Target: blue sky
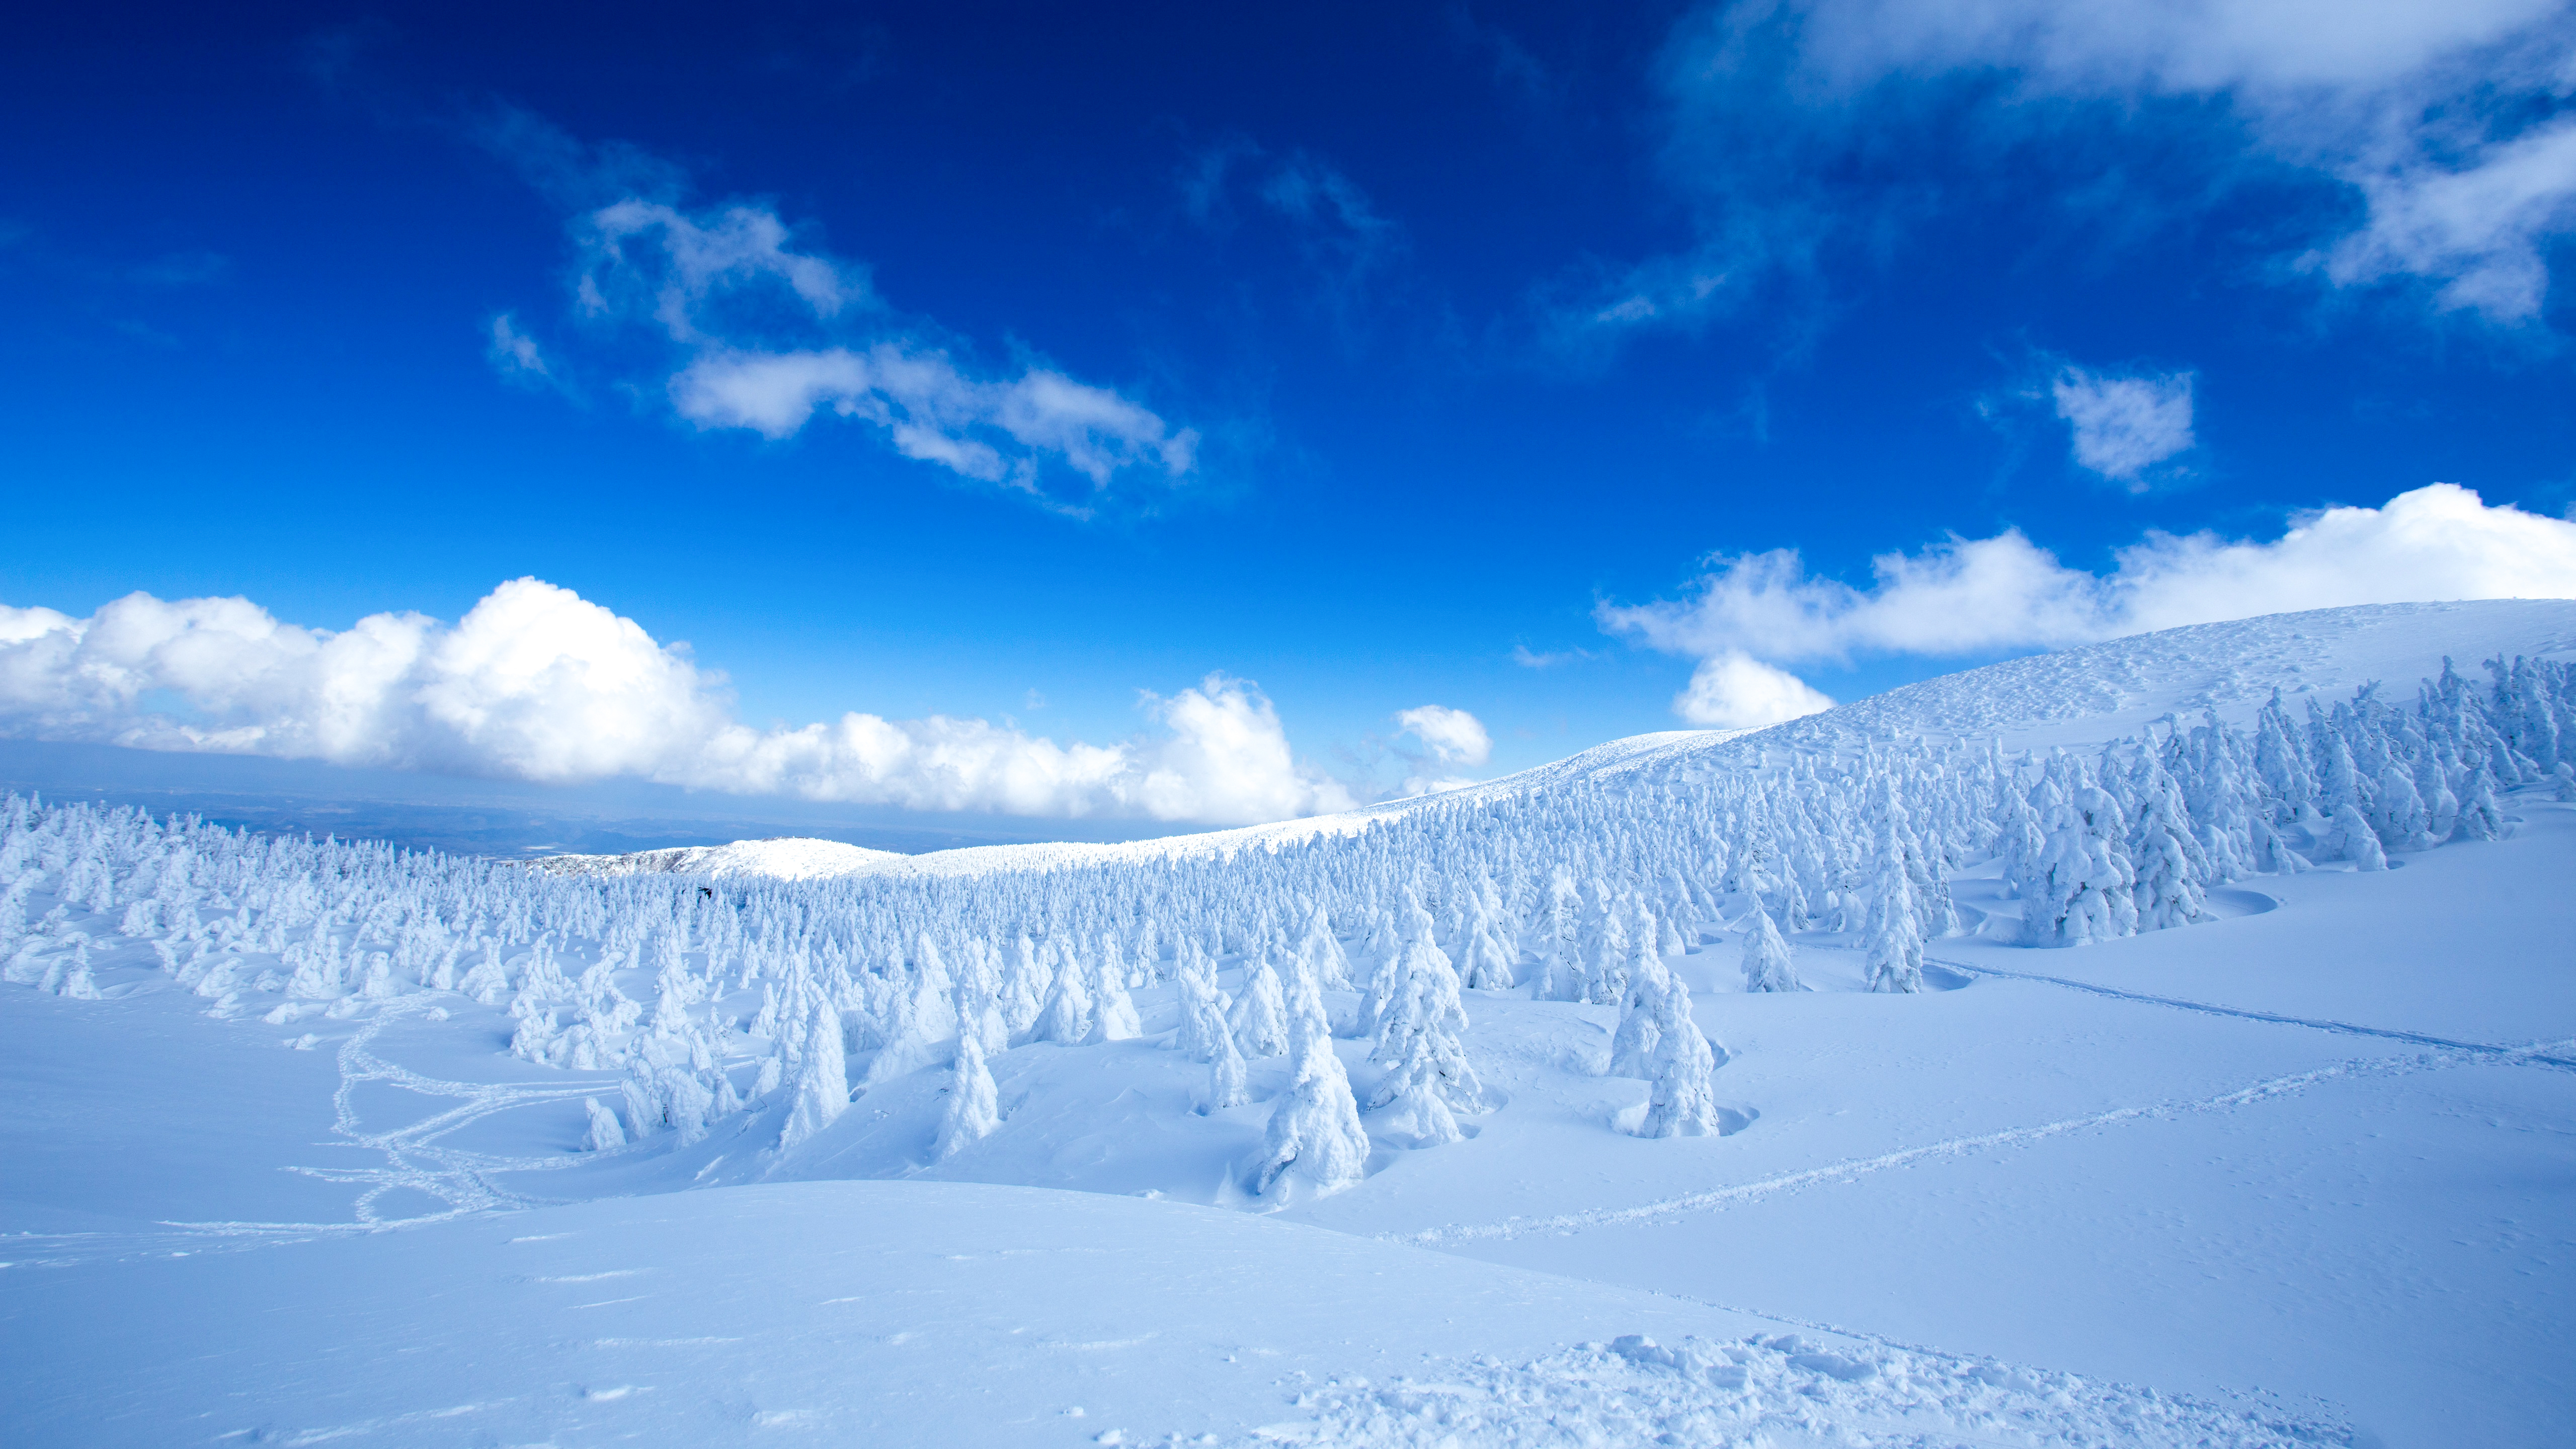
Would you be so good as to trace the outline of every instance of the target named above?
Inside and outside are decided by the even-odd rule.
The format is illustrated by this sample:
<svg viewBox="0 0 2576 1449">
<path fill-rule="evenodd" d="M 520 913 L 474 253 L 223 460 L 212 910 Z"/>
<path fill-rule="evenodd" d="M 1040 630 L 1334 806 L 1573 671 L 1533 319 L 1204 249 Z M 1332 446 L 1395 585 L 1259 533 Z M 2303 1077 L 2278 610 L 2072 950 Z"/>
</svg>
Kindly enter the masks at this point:
<svg viewBox="0 0 2576 1449">
<path fill-rule="evenodd" d="M 1767 7 L 1309 7 L 1293 15 L 1044 6 L 288 7 L 40 17 L 0 59 L 0 272 L 10 495 L 0 733 L 570 782 L 605 777 L 936 808 L 1169 820 L 1255 818 L 1528 765 L 1625 733 L 1760 719 L 2030 648 L 2268 607 L 2576 589 L 2576 431 L 2563 268 L 2576 215 L 2575 28 L 2554 3 L 2196 8 L 1820 1 Z M 925 789 L 861 745 L 709 743 L 724 723 L 773 734 L 850 713 L 986 721 L 968 783 Z M 382 678 L 202 611 L 96 622 L 135 590 L 165 601 L 238 596 L 287 626 L 335 633 L 388 610 L 435 618 Z M 503 650 L 552 649 L 550 684 L 496 683 L 442 631 L 521 576 L 570 592 L 524 601 Z M 694 676 L 599 684 L 633 662 L 589 605 L 688 649 Z M 535 739 L 511 719 L 562 703 L 567 671 L 588 680 L 582 740 Z M 354 678 L 378 692 L 364 721 L 318 719 Z M 1029 753 L 1038 739 L 1132 754 L 1087 765 Z M 603 752 L 587 741 L 646 715 L 645 737 Z M 1873 557 L 1915 556 L 1904 579 L 1873 584 Z"/>
</svg>

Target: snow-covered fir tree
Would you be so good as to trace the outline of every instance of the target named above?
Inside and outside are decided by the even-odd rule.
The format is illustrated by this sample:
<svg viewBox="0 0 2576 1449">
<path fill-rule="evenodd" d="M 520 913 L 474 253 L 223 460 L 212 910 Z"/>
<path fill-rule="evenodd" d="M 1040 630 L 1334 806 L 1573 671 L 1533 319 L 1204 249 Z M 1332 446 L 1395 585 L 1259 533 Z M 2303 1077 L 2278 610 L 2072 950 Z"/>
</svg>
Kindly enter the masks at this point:
<svg viewBox="0 0 2576 1449">
<path fill-rule="evenodd" d="M 998 1129 L 1001 1122 L 998 1090 L 977 1033 L 961 1036 L 950 1088 L 944 1105 L 934 1147 L 935 1157 L 943 1161 Z"/>
<path fill-rule="evenodd" d="M 1757 899 L 1750 907 L 1749 917 L 1744 924 L 1741 966 L 1745 989 L 1748 993 L 1804 991 L 1808 989 L 1795 972 L 1792 949 Z"/>
</svg>

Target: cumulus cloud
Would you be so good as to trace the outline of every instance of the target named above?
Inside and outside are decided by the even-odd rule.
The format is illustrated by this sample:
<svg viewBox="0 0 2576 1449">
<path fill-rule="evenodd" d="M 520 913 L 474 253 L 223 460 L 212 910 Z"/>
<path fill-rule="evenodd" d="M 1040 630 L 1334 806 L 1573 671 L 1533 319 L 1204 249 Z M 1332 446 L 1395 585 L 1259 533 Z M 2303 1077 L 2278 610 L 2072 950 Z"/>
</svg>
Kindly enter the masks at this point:
<svg viewBox="0 0 2576 1449">
<path fill-rule="evenodd" d="M 163 600 L 137 592 L 80 619 L 49 609 L 0 606 L 0 727 L 13 734 L 171 750 L 255 754 L 556 782 L 623 776 L 747 794 L 1053 817 L 1118 816 L 1222 824 L 1277 819 L 1352 806 L 1348 789 L 1295 759 L 1273 705 L 1249 682 L 1212 674 L 1194 687 L 1145 701 L 1153 731 L 1114 744 L 1059 743 L 975 718 L 891 721 L 861 712 L 800 728 L 755 729 L 735 721 L 722 676 L 700 670 L 683 646 L 659 643 L 635 622 L 557 586 L 528 577 L 501 585 L 452 626 L 414 612 L 373 614 L 341 633 L 284 623 L 244 598 Z"/>
<path fill-rule="evenodd" d="M 2548 250 L 2576 230 L 2576 124 L 2563 113 L 2576 79 L 2576 13 L 2562 0 L 2462 0 L 2459 4 L 2245 0 L 2073 5 L 2054 0 L 1789 0 L 1779 4 L 1708 7 L 1678 29 L 1663 68 L 1673 127 L 1665 159 L 1694 212 L 1695 242 L 1579 283 L 1555 311 L 1569 335 L 1605 339 L 1645 326 L 1698 327 L 1768 285 L 1815 285 L 1829 247 L 1873 251 L 1910 222 L 1999 177 L 2043 176 L 2055 156 L 2081 154 L 2084 135 L 2157 136 L 2123 185 L 2166 186 L 2157 204 L 2188 208 L 2288 178 L 2339 189 L 2353 202 L 2346 216 L 2301 201 L 2316 223 L 2281 256 L 2280 275 L 2317 277 L 2337 287 L 2415 283 L 2437 307 L 2516 325 L 2538 316 L 2548 291 Z M 2067 188 L 2109 196 L 2090 172 Z"/>
<path fill-rule="evenodd" d="M 1442 765 L 1476 767 L 1487 763 L 1492 749 L 1489 733 L 1480 720 L 1468 711 L 1430 704 L 1401 711 L 1395 717 L 1399 725 L 1423 744 L 1433 760 Z"/>
<path fill-rule="evenodd" d="M 1432 703 L 1398 712 L 1394 718 L 1401 731 L 1417 742 L 1411 748 L 1398 741 L 1396 751 L 1412 768 L 1398 793 L 1409 796 L 1457 788 L 1474 782 L 1456 773 L 1458 769 L 1481 767 L 1491 758 L 1491 736 L 1482 722 L 1470 712 Z"/>
<path fill-rule="evenodd" d="M 2194 377 L 2190 374 L 2123 376 L 2099 374 L 2069 365 L 2050 384 L 2057 417 L 2069 424 L 2071 455 L 2080 466 L 2139 492 L 2146 488 L 2148 470 L 2196 445 L 2192 427 Z"/>
<path fill-rule="evenodd" d="M 627 147 L 584 147 L 535 117 L 510 111 L 485 128 L 489 145 L 511 157 L 550 195 L 575 207 L 573 310 L 601 339 L 638 327 L 659 338 L 660 388 L 677 416 L 702 430 L 742 430 L 784 440 L 824 415 L 872 424 L 898 453 L 972 481 L 1004 488 L 1069 517 L 1089 517 L 1113 507 L 1142 507 L 1188 481 L 1197 469 L 1199 435 L 1112 388 L 1080 381 L 1045 362 L 1024 359 L 1006 370 L 977 366 L 964 345 L 924 319 L 902 317 L 878 294 L 868 267 L 818 249 L 770 205 L 746 202 L 694 207 L 684 204 L 685 177 Z M 546 375 L 547 362 L 507 313 L 493 323 L 493 360 L 507 373 Z"/>
<path fill-rule="evenodd" d="M 1736 730 L 1758 728 L 1830 709 L 1835 701 L 1788 672 L 1752 658 L 1739 650 L 1729 649 L 1699 662 L 1686 689 L 1674 699 L 1674 712 L 1689 723 L 1705 728 Z"/>
<path fill-rule="evenodd" d="M 2484 503 L 2466 488 L 2439 483 L 2399 495 L 2381 507 L 2336 507 L 2301 516 L 2278 539 L 2263 541 L 2155 532 L 2121 552 L 2107 575 L 2069 568 L 2015 529 L 1984 539 L 1953 538 L 1921 550 L 1877 557 L 1868 589 L 1808 574 L 1793 550 L 1720 557 L 1687 598 L 1632 606 L 1602 604 L 1596 616 L 1605 630 L 1702 661 L 1711 701 L 1699 704 L 1700 676 L 1675 707 L 1694 722 L 1714 721 L 1747 673 L 1709 673 L 1710 664 L 1844 661 L 1865 652 L 1943 656 L 2055 647 L 2165 628 L 2287 611 L 2375 603 L 2515 597 L 2576 597 L 2576 523 Z"/>
</svg>

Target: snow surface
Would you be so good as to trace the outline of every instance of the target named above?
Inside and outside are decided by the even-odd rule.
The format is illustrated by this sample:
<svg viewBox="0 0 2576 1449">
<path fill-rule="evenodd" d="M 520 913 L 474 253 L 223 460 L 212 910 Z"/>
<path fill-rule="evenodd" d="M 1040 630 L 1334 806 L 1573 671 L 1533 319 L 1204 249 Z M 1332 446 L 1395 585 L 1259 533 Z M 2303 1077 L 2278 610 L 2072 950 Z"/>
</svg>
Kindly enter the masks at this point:
<svg viewBox="0 0 2576 1449">
<path fill-rule="evenodd" d="M 1289 1061 L 1253 1057 L 1248 1104 L 1197 1112 L 1208 1069 L 1169 1046 L 1180 1008 L 1169 973 L 1139 964 L 1141 1036 L 995 1052 L 1000 1127 L 943 1160 L 932 1150 L 951 1077 L 942 1058 L 884 1075 L 807 1138 L 781 1146 L 797 1086 L 752 1081 L 780 1049 L 703 924 L 668 982 L 723 977 L 679 1031 L 746 1100 L 693 1135 L 637 1120 L 624 1064 L 589 1070 L 509 1054 L 526 1015 L 364 964 L 380 942 L 423 978 L 474 964 L 463 934 L 358 925 L 322 985 L 249 927 L 198 953 L 160 916 L 73 859 L 0 866 L 24 922 L 0 997 L 0 1347 L 13 1367 L 0 1409 L 14 1442 L 57 1444 L 909 1443 L 2547 1445 L 2565 1442 L 2576 1317 L 2576 811 L 2545 782 L 2506 794 L 2507 838 L 2212 883 L 2204 922 L 2060 951 L 2021 947 L 2004 863 L 1984 854 L 1946 870 L 1960 930 L 1927 943 L 1921 994 L 1864 992 L 1869 941 L 1820 919 L 1789 932 L 1808 993 L 1744 993 L 1735 902 L 1662 955 L 1716 1049 L 1717 1134 L 1643 1140 L 1647 1082 L 1602 1074 L 1621 1007 L 1468 989 L 1463 1046 L 1488 1099 L 1459 1142 L 1416 1151 L 1375 1114 L 1365 1180 L 1281 1203 L 1244 1183 Z M 1340 841 L 1366 863 L 1388 820 L 1552 799 L 1611 838 L 1707 789 L 1894 733 L 2093 747 L 2178 710 L 2246 723 L 2274 690 L 2331 705 L 2373 678 L 2402 699 L 2443 660 L 2568 653 L 2576 604 L 2548 601 L 2335 611 L 2184 630 L 1971 671 L 1748 736 L 1643 736 L 1493 785 L 1336 819 L 1122 846 L 989 847 L 848 880 L 765 885 L 750 871 L 573 878 L 549 888 L 606 909 L 601 946 L 567 928 L 553 948 L 655 1012 L 657 934 L 616 930 L 632 913 L 821 911 L 874 880 L 984 909 L 1019 876 L 1108 861 L 1208 897 L 1258 889 L 1279 842 Z M 315 900 L 398 872 L 391 854 L 315 856 Z M 643 1134 L 612 1151 L 584 1150 L 594 1100 Z M 1331 1045 L 1363 1094 L 1382 1071 L 1362 1034 Z M 731 864 L 823 860 L 786 842 L 745 842 Z M 536 949 L 493 919 L 514 982 Z M 1359 990 L 1323 993 L 1336 1022 L 1363 1010 Z M 885 1055 L 870 1044 L 847 1057 L 852 1085 Z M 742 979 L 780 980 L 749 943 Z"/>
</svg>

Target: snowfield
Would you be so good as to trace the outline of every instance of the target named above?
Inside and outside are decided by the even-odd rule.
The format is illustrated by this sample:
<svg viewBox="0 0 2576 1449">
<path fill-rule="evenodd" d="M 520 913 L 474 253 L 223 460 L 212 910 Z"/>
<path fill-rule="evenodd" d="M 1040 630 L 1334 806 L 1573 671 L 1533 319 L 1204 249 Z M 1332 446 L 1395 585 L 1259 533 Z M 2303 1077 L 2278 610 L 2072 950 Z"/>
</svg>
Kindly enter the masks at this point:
<svg viewBox="0 0 2576 1449">
<path fill-rule="evenodd" d="M 986 847 L 912 858 L 805 840 L 516 865 L 245 835 L 76 804 L 0 804 L 0 1235 L 1 1422 L 24 1444 L 928 1444 L 2541 1445 L 2565 1443 L 2576 1307 L 2576 602 L 2536 601 L 2347 609 L 2177 630 L 1963 672 L 1761 732 L 1641 736 L 1501 781 L 1321 819 L 1131 844 Z"/>
</svg>

